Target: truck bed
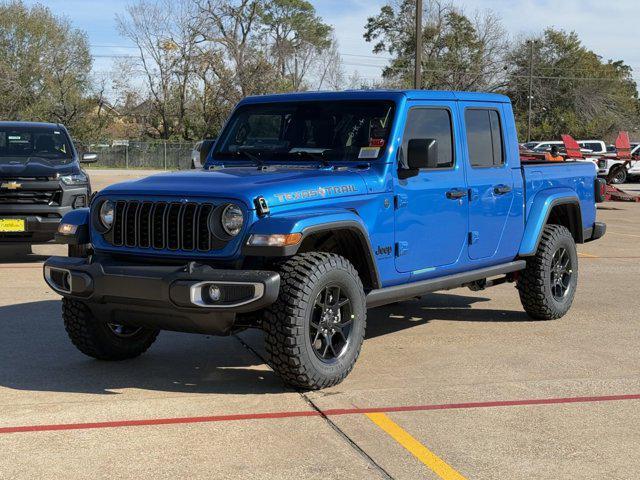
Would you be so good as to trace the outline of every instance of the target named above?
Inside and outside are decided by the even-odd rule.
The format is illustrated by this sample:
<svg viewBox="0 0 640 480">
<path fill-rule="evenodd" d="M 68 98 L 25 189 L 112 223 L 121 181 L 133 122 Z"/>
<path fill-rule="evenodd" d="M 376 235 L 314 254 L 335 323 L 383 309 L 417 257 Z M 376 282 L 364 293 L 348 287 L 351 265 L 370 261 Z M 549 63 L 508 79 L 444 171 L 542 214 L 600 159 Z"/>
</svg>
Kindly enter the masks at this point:
<svg viewBox="0 0 640 480">
<path fill-rule="evenodd" d="M 590 162 L 572 161 L 554 163 L 544 162 L 527 162 L 522 164 L 521 168 L 524 182 L 525 208 L 525 218 L 528 219 L 532 204 L 536 194 L 544 190 L 553 189 L 568 189 L 574 192 L 580 202 L 581 206 L 583 229 L 593 225 L 596 216 L 594 183 L 597 176 L 596 164 Z"/>
</svg>

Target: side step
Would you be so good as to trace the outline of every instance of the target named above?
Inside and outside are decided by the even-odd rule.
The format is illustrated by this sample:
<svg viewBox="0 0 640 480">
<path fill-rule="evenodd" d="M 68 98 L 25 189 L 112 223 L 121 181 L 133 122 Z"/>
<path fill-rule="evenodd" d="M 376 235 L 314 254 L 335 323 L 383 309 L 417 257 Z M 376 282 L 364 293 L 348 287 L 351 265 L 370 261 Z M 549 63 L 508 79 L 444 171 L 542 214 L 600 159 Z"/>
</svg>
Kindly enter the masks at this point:
<svg viewBox="0 0 640 480">
<path fill-rule="evenodd" d="M 373 290 L 366 296 L 367 307 L 372 308 L 408 299 L 429 293 L 441 290 L 445 290 L 463 286 L 468 283 L 487 278 L 501 275 L 523 270 L 526 266 L 526 261 L 519 260 L 503 264 L 476 270 L 416 282 L 403 285 L 394 286 Z"/>
</svg>

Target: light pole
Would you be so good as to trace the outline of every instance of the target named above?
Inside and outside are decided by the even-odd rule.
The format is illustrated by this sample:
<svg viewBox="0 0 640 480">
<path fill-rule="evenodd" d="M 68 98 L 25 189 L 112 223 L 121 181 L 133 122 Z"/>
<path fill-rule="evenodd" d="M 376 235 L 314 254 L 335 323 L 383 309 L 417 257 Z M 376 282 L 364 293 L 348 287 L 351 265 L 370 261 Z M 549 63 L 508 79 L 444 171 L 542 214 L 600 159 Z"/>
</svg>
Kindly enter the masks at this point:
<svg viewBox="0 0 640 480">
<path fill-rule="evenodd" d="M 423 0 L 416 0 L 416 30 L 415 61 L 414 84 L 414 89 L 420 89 L 422 86 L 421 72 L 422 50 L 422 24 L 423 4 Z"/>
<path fill-rule="evenodd" d="M 529 78 L 528 101 L 528 117 L 527 138 L 527 142 L 531 141 L 532 114 L 533 87 L 533 71 L 534 49 L 534 45 L 539 42 L 536 40 L 527 40 L 527 44 L 528 44 L 530 48 L 529 55 Z"/>
</svg>

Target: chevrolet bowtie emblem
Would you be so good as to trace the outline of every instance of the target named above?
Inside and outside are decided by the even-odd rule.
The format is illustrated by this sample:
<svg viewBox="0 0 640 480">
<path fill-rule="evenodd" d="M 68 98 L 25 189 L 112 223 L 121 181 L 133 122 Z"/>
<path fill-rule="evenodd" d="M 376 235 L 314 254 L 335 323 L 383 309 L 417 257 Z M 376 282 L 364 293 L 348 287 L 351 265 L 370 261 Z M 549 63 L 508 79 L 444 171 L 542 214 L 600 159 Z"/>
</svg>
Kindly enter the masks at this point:
<svg viewBox="0 0 640 480">
<path fill-rule="evenodd" d="M 12 182 L 2 183 L 0 186 L 0 188 L 10 190 L 17 190 L 21 188 L 22 186 L 23 185 L 17 182 L 13 181 Z"/>
</svg>

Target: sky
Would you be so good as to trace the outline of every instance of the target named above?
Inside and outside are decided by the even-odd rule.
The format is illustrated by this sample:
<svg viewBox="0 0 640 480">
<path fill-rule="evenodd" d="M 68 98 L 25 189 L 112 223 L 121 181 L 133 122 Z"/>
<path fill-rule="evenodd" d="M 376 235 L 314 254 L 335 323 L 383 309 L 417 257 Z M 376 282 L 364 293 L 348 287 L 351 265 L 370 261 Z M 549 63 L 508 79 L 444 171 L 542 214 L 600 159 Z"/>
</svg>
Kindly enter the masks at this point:
<svg viewBox="0 0 640 480">
<path fill-rule="evenodd" d="M 569 31 L 576 31 L 585 45 L 606 59 L 622 60 L 633 68 L 635 77 L 640 84 L 640 50 L 637 46 L 637 33 L 634 27 L 640 22 L 640 0 L 628 0 L 454 0 L 454 4 L 468 14 L 478 11 L 491 10 L 502 18 L 505 29 L 514 37 L 523 34 L 538 33 L 549 25 Z M 363 38 L 364 26 L 368 17 L 376 15 L 387 0 L 311 0 L 319 15 L 329 24 L 333 26 L 338 39 L 346 73 L 350 75 L 357 71 L 362 78 L 375 80 L 380 77 L 382 67 L 386 62 L 385 57 L 372 55 L 371 46 Z M 41 3 L 51 8 L 56 14 L 68 17 L 74 26 L 83 29 L 88 33 L 94 60 L 94 71 L 99 74 L 109 72 L 112 68 L 113 59 L 108 55 L 123 55 L 135 53 L 130 44 L 117 33 L 115 15 L 123 12 L 131 0 L 28 0 L 27 3 Z"/>
</svg>

